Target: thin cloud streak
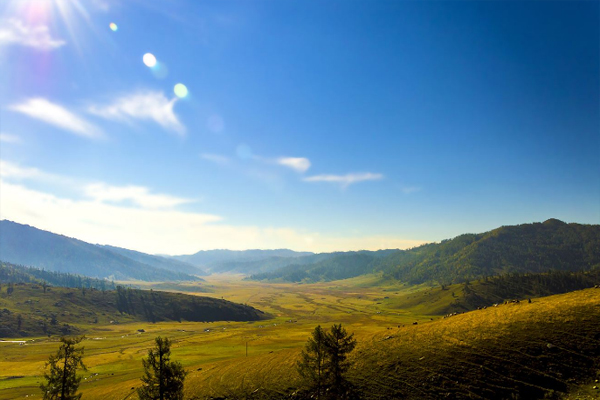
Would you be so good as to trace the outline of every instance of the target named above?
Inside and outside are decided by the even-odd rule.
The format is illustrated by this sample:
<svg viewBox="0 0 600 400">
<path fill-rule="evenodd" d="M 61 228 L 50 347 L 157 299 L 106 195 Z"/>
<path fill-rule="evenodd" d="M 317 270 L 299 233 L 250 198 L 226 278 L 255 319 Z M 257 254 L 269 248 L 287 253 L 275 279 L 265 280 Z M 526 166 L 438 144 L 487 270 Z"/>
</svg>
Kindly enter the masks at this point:
<svg viewBox="0 0 600 400">
<path fill-rule="evenodd" d="M 128 185 L 130 186 L 113 186 L 102 183 L 95 183 L 84 186 L 84 195 L 96 202 L 109 203 L 120 203 L 130 201 L 131 203 L 144 209 L 169 209 L 184 204 L 194 202 L 195 200 L 176 197 L 163 194 L 152 194 L 148 188 L 140 186 Z"/>
<path fill-rule="evenodd" d="M 40 50 L 50 51 L 62 47 L 67 43 L 64 40 L 56 39 L 51 36 L 49 29 L 46 25 L 29 26 L 19 19 L 13 18 L 0 20 L 0 46 L 17 45 L 34 48 Z"/>
<path fill-rule="evenodd" d="M 4 160 L 0 160 L 0 177 L 5 178 L 17 180 L 27 179 L 31 179 L 39 181 L 47 182 L 51 182 L 56 181 L 59 177 L 42 171 L 36 168 L 26 167 L 21 167 L 18 165 Z"/>
<path fill-rule="evenodd" d="M 20 137 L 15 135 L 4 133 L 0 133 L 0 142 L 4 143 L 8 143 L 17 144 L 22 143 L 22 141 Z"/>
<path fill-rule="evenodd" d="M 178 98 L 168 99 L 163 92 L 150 92 L 140 92 L 115 99 L 111 104 L 104 106 L 98 106 L 94 105 L 89 107 L 88 111 L 93 114 L 109 120 L 124 122 L 130 122 L 133 120 L 138 120 L 153 121 L 168 131 L 173 131 L 181 135 L 185 134 L 186 128 L 180 121 L 173 109 Z"/>
<path fill-rule="evenodd" d="M 311 164 L 310 160 L 306 158 L 302 157 L 281 157 L 277 159 L 276 158 L 275 162 L 280 165 L 290 168 L 300 173 L 304 173 L 310 168 Z"/>
<path fill-rule="evenodd" d="M 95 139 L 103 136 L 102 131 L 92 124 L 68 110 L 63 106 L 53 103 L 46 99 L 42 98 L 32 98 L 20 104 L 9 106 L 10 110 L 22 113 L 32 118 L 37 119 L 59 128 L 63 129 L 79 136 Z"/>
<path fill-rule="evenodd" d="M 369 181 L 379 180 L 383 179 L 383 175 L 379 173 L 351 173 L 344 175 L 337 175 L 325 174 L 308 177 L 302 179 L 306 182 L 324 182 L 340 184 L 343 187 L 347 187 L 352 184 L 360 182 Z"/>
</svg>

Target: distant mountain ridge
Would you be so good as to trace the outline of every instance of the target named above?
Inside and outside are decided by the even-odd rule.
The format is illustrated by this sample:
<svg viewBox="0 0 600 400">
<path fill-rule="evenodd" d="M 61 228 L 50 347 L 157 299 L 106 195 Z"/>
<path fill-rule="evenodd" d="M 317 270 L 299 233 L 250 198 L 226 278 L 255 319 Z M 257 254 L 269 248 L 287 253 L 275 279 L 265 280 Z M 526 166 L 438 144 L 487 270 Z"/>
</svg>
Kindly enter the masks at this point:
<svg viewBox="0 0 600 400">
<path fill-rule="evenodd" d="M 376 257 L 368 252 L 344 253 L 318 262 L 305 265 L 293 264 L 273 271 L 252 275 L 249 279 L 297 282 L 311 282 L 325 280 L 344 279 L 370 273 L 383 272 L 384 276 L 413 284 L 432 282 L 443 284 L 459 283 L 466 280 L 506 273 L 538 273 L 550 271 L 584 271 L 600 267 L 600 225 L 567 224 L 554 218 L 545 222 L 501 227 L 491 231 L 479 234 L 466 234 L 438 243 L 430 243 L 408 250 L 387 251 L 383 257 Z"/>
<path fill-rule="evenodd" d="M 193 271 L 193 267 L 161 257 L 153 256 L 129 250 L 95 245 L 76 239 L 5 220 L 1 220 L 0 225 L 0 261 L 40 268 L 45 270 L 78 274 L 103 279 L 157 281 L 172 281 L 197 280 L 200 279 L 182 270 Z M 202 270 L 197 270 L 196 274 L 203 274 Z"/>
<path fill-rule="evenodd" d="M 118 247 L 107 245 L 97 245 L 107 249 L 115 253 L 120 254 L 131 259 L 157 268 L 175 271 L 192 275 L 204 275 L 205 273 L 203 270 L 191 264 L 166 257 L 158 256 Z"/>
<path fill-rule="evenodd" d="M 278 258 L 285 266 L 287 260 L 314 255 L 314 253 L 308 252 L 297 252 L 292 250 L 286 249 L 262 250 L 258 249 L 244 250 L 231 250 L 219 249 L 217 250 L 203 250 L 190 255 L 185 255 L 171 256 L 170 258 L 188 263 L 213 273 L 233 272 L 244 273 L 253 273 L 256 269 L 261 267 L 261 262 L 268 260 L 269 263 L 275 263 L 277 268 L 281 265 L 276 263 Z"/>
</svg>

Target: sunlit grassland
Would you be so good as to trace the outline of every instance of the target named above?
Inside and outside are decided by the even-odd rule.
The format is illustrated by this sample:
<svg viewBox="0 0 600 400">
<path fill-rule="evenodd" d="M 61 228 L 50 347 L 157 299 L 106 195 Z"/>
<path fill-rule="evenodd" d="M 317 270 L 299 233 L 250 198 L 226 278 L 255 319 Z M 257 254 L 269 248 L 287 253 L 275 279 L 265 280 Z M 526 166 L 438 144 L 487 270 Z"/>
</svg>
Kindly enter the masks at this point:
<svg viewBox="0 0 600 400">
<path fill-rule="evenodd" d="M 69 322 L 86 330 L 85 351 L 85 362 L 88 367 L 81 389 L 86 397 L 121 398 L 138 385 L 141 374 L 141 360 L 157 335 L 167 336 L 174 340 L 173 357 L 181 362 L 190 372 L 187 388 L 194 390 L 210 377 L 217 365 L 234 367 L 244 360 L 255 370 L 254 358 L 261 356 L 273 358 L 276 352 L 298 352 L 313 328 L 318 324 L 328 326 L 335 322 L 344 324 L 360 338 L 366 337 L 389 326 L 410 323 L 414 320 L 424 320 L 428 318 L 405 311 L 387 310 L 382 302 L 389 293 L 380 288 L 367 287 L 378 277 L 372 277 L 310 285 L 282 284 L 274 285 L 243 281 L 237 276 L 215 276 L 201 283 L 210 292 L 201 294 L 250 305 L 273 315 L 272 320 L 253 322 L 180 323 L 168 322 L 155 324 L 135 322 L 112 324 L 107 323 L 113 316 L 106 316 L 107 321 L 100 324 Z M 3 342 L 0 363 L 0 400 L 28 395 L 39 395 L 38 387 L 47 356 L 58 348 L 57 337 L 29 339 L 25 346 Z M 138 333 L 137 329 L 144 329 L 145 333 Z M 212 382 L 210 387 L 221 387 Z M 248 357 L 246 358 L 246 342 L 248 346 Z M 127 321 L 126 317 L 118 317 L 122 321 Z M 271 367 L 279 368 L 277 362 Z"/>
<path fill-rule="evenodd" d="M 186 382 L 186 396 L 205 396 L 231 394 L 239 396 L 256 391 L 272 395 L 296 386 L 295 360 L 313 328 L 319 324 L 325 327 L 342 322 L 349 332 L 354 332 L 359 344 L 353 358 L 355 366 L 350 372 L 351 377 L 369 390 L 373 398 L 383 398 L 400 393 L 414 397 L 434 397 L 432 389 L 462 394 L 472 392 L 475 399 L 488 389 L 456 382 L 456 372 L 469 376 L 470 367 L 481 369 L 481 360 L 469 356 L 474 350 L 482 356 L 495 354 L 516 361 L 515 355 L 492 350 L 497 344 L 507 349 L 516 341 L 532 342 L 539 347 L 547 346 L 547 339 L 557 343 L 562 334 L 580 335 L 579 328 L 585 330 L 593 318 L 586 315 L 600 309 L 600 290 L 594 289 L 536 300 L 532 303 L 509 304 L 443 319 L 432 314 L 460 294 L 458 288 L 407 287 L 396 282 L 383 283 L 378 275 L 348 280 L 307 285 L 295 284 L 268 284 L 244 281 L 240 277 L 214 276 L 201 283 L 210 292 L 198 294 L 250 305 L 271 314 L 273 318 L 266 321 L 197 323 L 182 322 L 102 324 L 80 324 L 86 333 L 84 361 L 88 367 L 80 388 L 85 398 L 122 399 L 139 386 L 142 369 L 141 361 L 157 336 L 167 336 L 174 341 L 173 358 L 181 362 L 189 373 Z M 30 340 L 23 346 L 11 343 L 0 343 L 0 399 L 23 398 L 27 395 L 42 397 L 38 388 L 47 356 L 58 349 L 57 337 Z M 502 381 L 516 379 L 501 360 L 497 372 L 486 371 Z M 538 327 L 555 327 L 546 340 L 541 338 Z M 432 384 L 426 389 L 413 389 L 414 383 L 423 379 Z M 473 376 L 473 382 L 494 381 L 488 377 Z M 540 366 L 531 366 L 543 376 L 548 373 Z M 494 369 L 494 364 L 483 367 Z"/>
</svg>

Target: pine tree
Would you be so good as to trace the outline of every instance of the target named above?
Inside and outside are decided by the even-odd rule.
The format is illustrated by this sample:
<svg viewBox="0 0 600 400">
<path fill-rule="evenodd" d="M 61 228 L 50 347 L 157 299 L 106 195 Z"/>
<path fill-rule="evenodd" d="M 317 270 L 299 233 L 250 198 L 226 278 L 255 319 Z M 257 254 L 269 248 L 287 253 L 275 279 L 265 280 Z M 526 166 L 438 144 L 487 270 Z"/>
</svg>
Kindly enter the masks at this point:
<svg viewBox="0 0 600 400">
<path fill-rule="evenodd" d="M 326 382 L 327 374 L 327 361 L 328 357 L 326 343 L 326 335 L 320 325 L 315 328 L 307 342 L 304 349 L 301 354 L 301 359 L 297 364 L 297 368 L 300 375 L 306 380 L 316 387 L 317 395 L 317 399 L 320 398 L 321 394 Z"/>
<path fill-rule="evenodd" d="M 43 375 L 47 383 L 40 385 L 43 395 L 43 400 L 77 400 L 81 398 L 81 394 L 76 394 L 81 378 L 76 375 L 77 369 L 80 367 L 86 370 L 86 368 L 82 361 L 84 351 L 83 347 L 77 349 L 76 345 L 84 338 L 83 337 L 69 339 L 62 337 L 60 339 L 62 343 L 57 353 L 49 357 L 46 367 L 50 367 L 50 372 Z"/>
<path fill-rule="evenodd" d="M 170 361 L 170 353 L 171 342 L 168 338 L 162 339 L 160 336 L 155 339 L 156 345 L 154 348 L 148 350 L 148 357 L 142 360 L 144 370 L 144 374 L 142 378 L 143 386 L 138 389 L 138 395 L 141 400 L 183 400 L 183 387 L 186 374 L 180 362 Z"/>
<path fill-rule="evenodd" d="M 337 325 L 334 324 L 331 328 L 330 333 L 327 334 L 325 344 L 329 359 L 329 374 L 333 393 L 337 396 L 346 388 L 347 384 L 343 374 L 348 370 L 350 365 L 347 359 L 348 354 L 356 347 L 356 341 L 353 337 L 353 334 L 348 335 L 347 331 L 343 328 L 341 324 Z"/>
<path fill-rule="evenodd" d="M 344 376 L 350 365 L 347 360 L 348 354 L 355 348 L 356 344 L 352 334 L 348 335 L 347 331 L 343 328 L 341 324 L 337 325 L 331 327 L 330 332 L 326 332 L 319 326 L 316 327 L 301 354 L 301 358 L 297 365 L 298 371 L 311 387 L 316 390 L 317 399 L 322 398 L 327 388 L 332 398 L 343 398 L 342 394 L 349 386 Z"/>
</svg>

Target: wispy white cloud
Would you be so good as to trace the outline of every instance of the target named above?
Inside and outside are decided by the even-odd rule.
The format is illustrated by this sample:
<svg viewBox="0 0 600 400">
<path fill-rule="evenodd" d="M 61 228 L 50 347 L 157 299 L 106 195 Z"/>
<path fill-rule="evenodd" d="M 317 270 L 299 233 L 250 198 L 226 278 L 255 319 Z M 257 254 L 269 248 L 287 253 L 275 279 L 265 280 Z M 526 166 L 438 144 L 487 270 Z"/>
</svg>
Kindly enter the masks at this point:
<svg viewBox="0 0 600 400">
<path fill-rule="evenodd" d="M 224 165 L 228 164 L 231 162 L 230 158 L 222 155 L 212 154 L 208 153 L 204 153 L 199 156 L 203 159 L 217 164 Z"/>
<path fill-rule="evenodd" d="M 55 187 L 80 188 L 75 181 L 69 178 L 43 171 L 37 168 L 29 167 L 23 167 L 18 164 L 3 160 L 0 160 L 0 177 L 6 181 L 17 182 L 27 181 L 36 182 L 40 182 L 46 184 L 50 184 Z"/>
<path fill-rule="evenodd" d="M 115 99 L 111 104 L 104 106 L 93 106 L 89 107 L 89 112 L 96 115 L 110 120 L 131 122 L 133 120 L 140 120 L 153 121 L 167 130 L 173 131 L 180 134 L 184 134 L 186 130 L 184 125 L 180 121 L 173 109 L 177 99 L 168 99 L 163 92 L 140 92 Z"/>
<path fill-rule="evenodd" d="M 232 249 L 265 248 L 287 248 L 320 252 L 327 251 L 415 247 L 424 241 L 406 239 L 384 235 L 367 236 L 351 235 L 328 235 L 287 227 L 275 227 L 243 226 L 225 223 L 221 216 L 190 211 L 180 211 L 177 207 L 184 200 L 168 195 L 150 193 L 148 189 L 136 187 L 115 187 L 107 184 L 79 185 L 89 195 L 77 198 L 69 197 L 49 192 L 55 186 L 49 185 L 45 190 L 33 189 L 27 184 L 31 180 L 61 179 L 76 182 L 68 177 L 61 177 L 35 168 L 21 167 L 4 161 L 0 166 L 1 175 L 0 180 L 0 217 L 80 239 L 92 243 L 109 244 L 151 253 L 174 254 L 190 254 L 202 249 L 228 248 Z M 126 200 L 133 204 L 122 204 Z"/>
<path fill-rule="evenodd" d="M 344 175 L 334 175 L 326 174 L 313 176 L 302 179 L 307 182 L 326 182 L 339 184 L 343 187 L 346 187 L 352 184 L 360 182 L 367 181 L 379 180 L 383 179 L 383 175 L 379 173 L 352 173 Z"/>
<path fill-rule="evenodd" d="M 152 193 L 149 188 L 135 185 L 115 186 L 101 182 L 93 183 L 84 183 L 68 177 L 51 173 L 32 167 L 24 167 L 10 161 L 0 160 L 0 177 L 7 182 L 20 182 L 27 181 L 58 185 L 80 195 L 93 202 L 102 203 L 130 205 L 144 209 L 171 209 L 183 204 L 195 202 L 197 200 L 184 198 L 158 193 Z"/>
<path fill-rule="evenodd" d="M 0 47 L 10 45 L 20 45 L 46 51 L 56 49 L 66 44 L 64 40 L 53 38 L 50 33 L 49 28 L 45 25 L 28 26 L 21 20 L 14 18 L 0 20 Z"/>
<path fill-rule="evenodd" d="M 46 99 L 42 98 L 32 98 L 22 103 L 13 105 L 8 108 L 55 126 L 66 130 L 77 135 L 89 138 L 98 138 L 103 136 L 102 131 L 92 124 L 60 105 L 53 103 Z"/>
<path fill-rule="evenodd" d="M 319 252 L 347 250 L 374 250 L 388 248 L 409 248 L 423 243 L 423 241 L 406 239 L 390 236 L 334 236 L 283 227 L 238 226 L 224 223 L 222 218 L 215 215 L 181 211 L 173 209 L 150 209 L 126 207 L 122 205 L 83 200 L 74 200 L 38 190 L 33 190 L 25 186 L 0 180 L 0 205 L 0 219 L 7 219 L 20 223 L 29 224 L 38 228 L 80 239 L 92 243 L 109 244 L 154 254 L 190 254 L 202 249 L 227 248 L 237 250 L 253 248 L 286 248 Z"/>
<path fill-rule="evenodd" d="M 53 175 L 45 173 L 40 170 L 36 168 L 26 167 L 21 167 L 18 165 L 4 160 L 0 160 L 0 177 L 6 178 L 17 179 L 30 179 L 47 180 Z"/>
<path fill-rule="evenodd" d="M 290 168 L 300 173 L 306 172 L 310 168 L 311 164 L 310 160 L 306 158 L 300 157 L 281 157 L 274 160 L 278 164 Z"/>
<path fill-rule="evenodd" d="M 115 203 L 121 203 L 129 201 L 133 204 L 145 209 L 166 209 L 173 208 L 179 205 L 187 203 L 194 202 L 194 200 L 176 197 L 163 194 L 152 194 L 148 188 L 140 186 L 113 186 L 102 183 L 95 183 L 84 186 L 84 195 L 96 202 Z"/>
<path fill-rule="evenodd" d="M 7 143 L 11 143 L 15 144 L 20 143 L 22 142 L 20 137 L 19 136 L 5 133 L 0 133 L 0 142 Z"/>
</svg>

